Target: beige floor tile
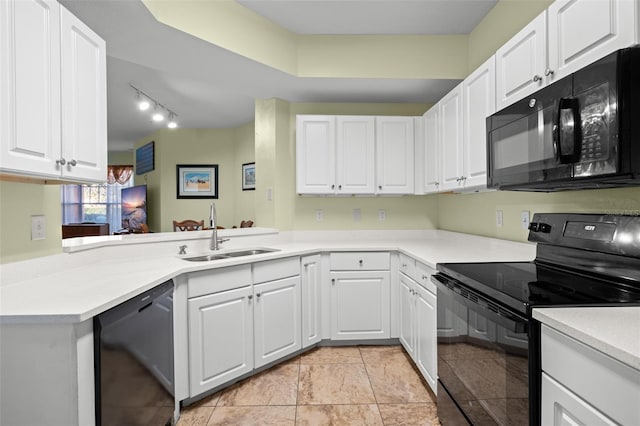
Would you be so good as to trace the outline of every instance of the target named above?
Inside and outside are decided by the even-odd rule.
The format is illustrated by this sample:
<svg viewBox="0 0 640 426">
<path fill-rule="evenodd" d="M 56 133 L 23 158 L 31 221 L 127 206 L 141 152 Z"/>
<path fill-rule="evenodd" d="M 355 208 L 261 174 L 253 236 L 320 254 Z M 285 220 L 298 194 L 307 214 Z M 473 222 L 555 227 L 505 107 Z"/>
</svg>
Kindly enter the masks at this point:
<svg viewBox="0 0 640 426">
<path fill-rule="evenodd" d="M 395 362 L 406 363 L 410 362 L 409 359 L 401 346 L 396 345 L 394 346 L 366 346 L 360 347 L 360 351 L 365 364 L 385 364 Z"/>
<path fill-rule="evenodd" d="M 217 425 L 271 425 L 286 426 L 295 424 L 296 406 L 265 406 L 243 407 L 222 407 L 218 406 L 215 410 L 209 421 L 208 426 Z"/>
<path fill-rule="evenodd" d="M 362 357 L 358 348 L 356 347 L 319 347 L 305 353 L 301 357 L 300 363 L 308 365 L 331 364 L 349 364 L 354 363 L 359 364 L 363 363 Z"/>
<path fill-rule="evenodd" d="M 213 407 L 217 406 L 219 400 L 222 393 L 222 391 L 221 391 L 214 394 L 204 398 L 201 400 L 195 403 L 194 406 L 208 406 Z"/>
<path fill-rule="evenodd" d="M 440 425 L 437 415 L 437 406 L 433 403 L 421 403 L 417 404 L 380 404 L 378 407 L 385 425 L 386 426 L 436 426 Z"/>
<path fill-rule="evenodd" d="M 295 364 L 290 364 L 286 365 L 278 365 L 234 385 L 223 391 L 218 402 L 217 406 L 251 406 L 296 405 L 300 366 Z"/>
<path fill-rule="evenodd" d="M 365 426 L 383 425 L 382 419 L 378 410 L 377 405 L 373 404 L 367 405 L 316 405 L 298 406 L 296 416 L 296 425 L 304 426 L 311 425 L 315 426 L 324 425 L 351 425 L 349 426 L 361 425 Z"/>
<path fill-rule="evenodd" d="M 378 403 L 398 403 L 421 402 L 434 402 L 431 395 L 417 373 L 409 363 L 404 364 L 396 361 L 382 364 L 366 364 L 366 369 Z"/>
<path fill-rule="evenodd" d="M 182 410 L 177 426 L 206 426 L 214 410 L 214 407 L 204 406 L 191 406 Z"/>
<path fill-rule="evenodd" d="M 298 405 L 321 404 L 367 404 L 376 402 L 364 365 L 358 364 L 338 364 L 308 365 L 300 364 L 300 380 L 298 394 Z"/>
</svg>

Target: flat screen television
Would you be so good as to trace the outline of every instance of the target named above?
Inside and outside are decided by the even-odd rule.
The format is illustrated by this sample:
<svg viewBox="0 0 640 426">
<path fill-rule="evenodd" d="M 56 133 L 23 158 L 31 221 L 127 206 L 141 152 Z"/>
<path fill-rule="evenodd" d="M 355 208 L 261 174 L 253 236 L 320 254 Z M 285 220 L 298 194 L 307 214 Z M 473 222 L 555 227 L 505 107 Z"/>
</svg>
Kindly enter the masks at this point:
<svg viewBox="0 0 640 426">
<path fill-rule="evenodd" d="M 141 225 L 143 224 L 147 225 L 147 185 L 139 185 L 131 187 L 122 188 L 121 193 L 121 206 L 122 228 L 127 229 L 131 232 L 141 232 Z"/>
</svg>

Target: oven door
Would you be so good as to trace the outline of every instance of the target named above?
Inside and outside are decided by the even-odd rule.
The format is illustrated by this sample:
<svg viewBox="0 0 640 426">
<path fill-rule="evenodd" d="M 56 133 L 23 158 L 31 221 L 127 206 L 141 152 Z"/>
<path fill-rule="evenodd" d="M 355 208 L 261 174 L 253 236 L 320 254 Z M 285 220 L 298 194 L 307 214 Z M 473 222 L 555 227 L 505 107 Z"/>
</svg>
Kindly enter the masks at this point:
<svg viewBox="0 0 640 426">
<path fill-rule="evenodd" d="M 571 178 L 578 148 L 576 139 L 579 135 L 571 125 L 577 113 L 575 102 L 572 98 L 572 80 L 565 78 L 498 112 L 487 119 L 488 179 L 488 187 L 495 188 L 516 189 L 521 186 Z"/>
<path fill-rule="evenodd" d="M 460 412 L 472 425 L 525 425 L 529 423 L 528 324 L 527 319 L 496 303 L 442 274 L 436 274 L 431 279 L 436 283 L 438 300 L 437 309 L 437 345 L 439 382 L 438 405 L 438 415 L 442 424 L 460 424 Z M 452 405 L 457 407 L 458 411 L 452 410 Z"/>
</svg>

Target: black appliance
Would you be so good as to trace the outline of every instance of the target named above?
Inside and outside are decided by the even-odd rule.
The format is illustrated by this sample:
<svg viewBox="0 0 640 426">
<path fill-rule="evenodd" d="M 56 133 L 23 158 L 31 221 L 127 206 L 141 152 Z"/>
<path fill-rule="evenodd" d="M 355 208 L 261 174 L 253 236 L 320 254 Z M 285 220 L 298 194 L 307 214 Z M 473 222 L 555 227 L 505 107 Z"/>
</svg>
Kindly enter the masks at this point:
<svg viewBox="0 0 640 426">
<path fill-rule="evenodd" d="M 553 213 L 549 214 L 535 214 L 530 225 L 529 241 L 537 243 L 535 261 L 529 262 L 440 263 L 432 280 L 437 286 L 438 415 L 442 424 L 505 425 L 540 425 L 540 323 L 532 319 L 532 308 L 543 307 L 640 305 L 640 216 Z"/>
<path fill-rule="evenodd" d="M 619 50 L 548 86 L 487 118 L 487 153 L 488 187 L 506 190 L 543 191 L 615 187 L 640 185 L 640 66 L 640 45 Z"/>
<path fill-rule="evenodd" d="M 95 317 L 93 321 L 94 334 L 95 404 L 96 405 L 96 426 L 125 425 L 174 425 L 175 402 L 174 397 L 173 298 L 174 283 L 170 280 L 127 301 Z"/>
</svg>

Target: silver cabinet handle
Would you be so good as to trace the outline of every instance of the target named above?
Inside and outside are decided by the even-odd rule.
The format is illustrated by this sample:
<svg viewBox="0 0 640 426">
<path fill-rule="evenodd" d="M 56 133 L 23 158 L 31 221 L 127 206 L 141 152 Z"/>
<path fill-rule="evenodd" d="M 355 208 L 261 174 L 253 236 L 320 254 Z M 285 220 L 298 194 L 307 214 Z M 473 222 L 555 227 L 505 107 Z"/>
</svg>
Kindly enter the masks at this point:
<svg viewBox="0 0 640 426">
<path fill-rule="evenodd" d="M 381 184 L 380 186 L 379 184 L 378 189 L 380 189 L 381 191 L 382 187 Z"/>
<path fill-rule="evenodd" d="M 407 266 L 407 264 L 402 264 L 402 268 L 406 268 Z"/>
<path fill-rule="evenodd" d="M 340 191 L 342 189 L 342 185 L 339 185 L 338 188 Z"/>
<path fill-rule="evenodd" d="M 303 264 L 303 267 L 307 268 L 312 264 L 310 263 L 307 263 Z"/>
<path fill-rule="evenodd" d="M 62 166 L 64 166 L 66 164 L 66 160 L 63 158 L 59 158 L 61 159 L 56 160 L 56 164 Z"/>
<path fill-rule="evenodd" d="M 424 280 L 430 278 L 426 275 L 422 275 L 422 279 Z"/>
<path fill-rule="evenodd" d="M 435 186 L 439 186 L 439 182 L 436 181 L 435 184 Z"/>
<path fill-rule="evenodd" d="M 549 68 L 548 67 L 545 71 L 545 76 L 550 76 L 554 74 L 554 71 Z"/>
<path fill-rule="evenodd" d="M 335 185 L 333 183 L 331 186 L 331 189 L 335 189 Z"/>
<path fill-rule="evenodd" d="M 248 300 L 252 300 L 253 296 L 254 295 L 248 295 Z"/>
<path fill-rule="evenodd" d="M 256 296 L 258 299 L 261 297 L 261 293 L 257 293 Z"/>
<path fill-rule="evenodd" d="M 77 161 L 75 159 L 71 159 L 73 160 L 70 160 L 68 164 L 71 166 L 75 166 L 77 165 Z"/>
<path fill-rule="evenodd" d="M 332 285 L 335 285 L 335 279 L 331 279 Z"/>
<path fill-rule="evenodd" d="M 361 258 L 359 261 L 359 265 L 362 266 L 363 265 L 363 261 Z"/>
<path fill-rule="evenodd" d="M 534 75 L 532 80 L 534 81 L 532 82 L 538 82 L 542 80 L 542 77 L 539 75 Z"/>
</svg>

